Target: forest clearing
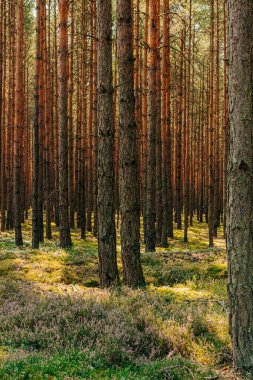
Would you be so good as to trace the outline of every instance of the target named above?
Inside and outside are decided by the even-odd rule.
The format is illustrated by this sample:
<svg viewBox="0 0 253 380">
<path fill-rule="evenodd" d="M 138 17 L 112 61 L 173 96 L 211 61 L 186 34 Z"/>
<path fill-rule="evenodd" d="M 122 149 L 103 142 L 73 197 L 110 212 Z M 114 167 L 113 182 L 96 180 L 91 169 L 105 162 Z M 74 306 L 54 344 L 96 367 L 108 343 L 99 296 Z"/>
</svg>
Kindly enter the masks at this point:
<svg viewBox="0 0 253 380">
<path fill-rule="evenodd" d="M 221 230 L 212 250 L 208 248 L 207 238 L 208 232 L 206 226 L 197 222 L 189 229 L 190 243 L 182 243 L 182 231 L 176 234 L 168 249 L 159 248 L 156 253 L 145 253 L 142 246 L 142 263 L 147 285 L 146 290 L 131 290 L 127 288 L 115 288 L 110 291 L 99 289 L 99 283 L 96 240 L 90 233 L 84 242 L 78 236 L 78 231 L 73 232 L 74 246 L 70 249 L 60 249 L 57 244 L 58 234 L 54 227 L 52 241 L 46 241 L 38 251 L 31 248 L 31 222 L 23 226 L 24 240 L 23 249 L 15 248 L 11 233 L 4 234 L 1 239 L 0 279 L 1 309 L 0 315 L 1 355 L 3 362 L 0 368 L 0 378 L 7 379 L 166 379 L 232 379 L 232 367 L 231 346 L 228 331 L 228 306 L 226 290 L 227 272 L 224 242 Z M 122 265 L 119 259 L 118 266 L 122 277 Z"/>
<path fill-rule="evenodd" d="M 178 380 L 253 379 L 253 25 L 253 0 L 0 0 L 0 379 L 26 380 L 111 379 Z"/>
</svg>

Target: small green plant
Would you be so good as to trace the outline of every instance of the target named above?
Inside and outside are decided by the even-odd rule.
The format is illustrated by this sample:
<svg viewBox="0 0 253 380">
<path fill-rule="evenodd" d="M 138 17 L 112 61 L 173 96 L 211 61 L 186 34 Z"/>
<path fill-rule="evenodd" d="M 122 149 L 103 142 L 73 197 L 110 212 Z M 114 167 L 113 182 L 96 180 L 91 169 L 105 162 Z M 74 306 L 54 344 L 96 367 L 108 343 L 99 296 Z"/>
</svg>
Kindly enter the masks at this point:
<svg viewBox="0 0 253 380">
<path fill-rule="evenodd" d="M 195 337 L 203 337 L 208 335 L 209 333 L 209 328 L 207 323 L 203 317 L 198 317 L 194 319 L 192 323 L 192 331 Z"/>
<path fill-rule="evenodd" d="M 199 274 L 197 269 L 189 269 L 178 266 L 174 266 L 176 267 L 171 268 L 168 272 L 164 270 L 162 271 L 160 276 L 158 279 L 158 285 L 167 285 L 172 286 L 176 284 L 184 284 L 188 281 L 199 277 Z"/>
</svg>

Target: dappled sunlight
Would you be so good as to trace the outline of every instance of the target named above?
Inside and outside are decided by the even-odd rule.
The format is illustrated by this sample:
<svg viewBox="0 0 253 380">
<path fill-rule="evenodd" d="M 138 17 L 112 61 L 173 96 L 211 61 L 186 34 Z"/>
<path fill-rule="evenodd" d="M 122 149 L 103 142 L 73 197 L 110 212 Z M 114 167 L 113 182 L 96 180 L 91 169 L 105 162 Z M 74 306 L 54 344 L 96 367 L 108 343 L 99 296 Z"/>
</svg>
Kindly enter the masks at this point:
<svg viewBox="0 0 253 380">
<path fill-rule="evenodd" d="M 173 301 L 179 302 L 187 300 L 191 300 L 206 299 L 212 297 L 212 293 L 210 293 L 206 291 L 198 291 L 194 290 L 190 287 L 185 286 L 181 285 L 183 286 L 166 287 L 166 286 L 162 287 L 158 287 L 156 288 L 158 293 L 166 293 L 171 294 L 175 297 L 173 297 Z"/>
<path fill-rule="evenodd" d="M 48 362 L 47 355 L 43 347 L 47 345 L 60 355 L 61 346 L 60 339 L 65 339 L 64 346 L 73 348 L 71 335 L 58 338 L 61 334 L 59 325 L 67 318 L 69 324 L 73 323 L 72 334 L 82 334 L 82 323 L 78 316 L 74 322 L 75 315 L 92 315 L 87 327 L 103 335 L 92 343 L 93 332 L 86 333 L 86 346 L 93 345 L 89 353 L 83 348 L 77 347 L 74 354 L 66 352 L 65 361 L 70 366 L 75 357 L 100 366 L 96 361 L 105 360 L 107 364 L 124 361 L 131 357 L 132 347 L 126 352 L 122 345 L 129 340 L 131 335 L 135 334 L 137 339 L 151 339 L 149 343 L 148 362 L 154 354 L 159 360 L 169 355 L 169 362 L 159 364 L 161 368 L 168 366 L 178 355 L 201 366 L 218 366 L 230 360 L 230 345 L 229 341 L 226 308 L 226 257 L 221 237 L 214 249 L 209 249 L 206 242 L 207 227 L 194 221 L 194 226 L 189 229 L 189 243 L 182 242 L 182 231 L 175 231 L 175 238 L 171 240 L 168 249 L 158 247 L 156 253 L 145 253 L 142 245 L 142 264 L 148 286 L 145 290 L 132 290 L 124 287 L 107 290 L 99 289 L 97 246 L 97 241 L 91 234 L 87 234 L 86 239 L 80 240 L 80 230 L 74 230 L 72 236 L 74 244 L 70 249 L 59 249 L 57 227 L 53 227 L 53 240 L 42 243 L 39 250 L 33 250 L 31 246 L 31 232 L 30 223 L 23 226 L 26 243 L 22 249 L 16 248 L 13 242 L 13 232 L 8 232 L 1 235 L 0 270 L 0 289 L 3 311 L 0 317 L 2 322 L 0 327 L 3 344 L 1 348 L 0 355 L 11 365 L 25 366 L 29 363 L 36 368 L 44 361 Z M 120 325 L 125 320 L 115 347 L 115 333 L 110 326 Z M 54 343 L 48 341 L 46 336 L 49 332 L 47 318 L 50 318 L 50 334 L 56 334 Z M 117 242 L 119 272 L 122 277 L 122 265 L 119 241 Z M 102 368 L 97 373 L 95 369 L 91 371 L 93 378 L 103 379 Z M 100 330 L 97 318 L 100 312 L 104 320 L 104 331 Z M 139 354 L 143 359 L 145 344 L 144 340 Z M 133 371 L 150 371 L 147 364 L 142 368 Z M 53 368 L 58 361 L 55 357 L 50 364 Z M 30 350 L 33 345 L 36 353 L 31 354 Z M 17 321 L 23 317 L 22 327 Z M 34 333 L 30 329 L 31 323 L 34 327 Z M 105 369 L 105 380 L 109 376 Z M 106 347 L 100 340 L 106 340 Z M 57 318 L 64 318 L 61 323 Z M 83 373 L 88 373 L 87 366 Z M 52 319 L 55 314 L 55 325 Z M 17 333 L 12 334 L 13 328 Z M 14 348 L 15 355 L 11 354 Z M 70 309 L 73 316 L 69 314 Z"/>
</svg>

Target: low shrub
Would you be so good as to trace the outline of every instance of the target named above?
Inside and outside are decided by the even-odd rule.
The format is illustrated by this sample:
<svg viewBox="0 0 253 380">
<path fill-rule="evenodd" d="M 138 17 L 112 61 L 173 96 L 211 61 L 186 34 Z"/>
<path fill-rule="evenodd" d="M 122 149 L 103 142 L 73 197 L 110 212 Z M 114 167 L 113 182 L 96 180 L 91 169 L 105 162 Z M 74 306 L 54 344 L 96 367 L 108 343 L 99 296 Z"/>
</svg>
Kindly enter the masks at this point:
<svg viewBox="0 0 253 380">
<path fill-rule="evenodd" d="M 108 302 L 99 302 L 92 300 L 85 300 L 80 297 L 70 296 L 33 297 L 23 294 L 21 299 L 17 299 L 3 303 L 0 316 L 0 323 L 1 345 L 19 348 L 29 351 L 45 351 L 54 353 L 66 349 L 73 349 L 84 350 L 89 355 L 92 362 L 100 366 L 115 365 L 121 365 L 125 363 L 152 360 L 166 356 L 170 350 L 170 341 L 161 336 L 158 322 L 143 313 L 139 312 L 137 307 L 135 313 Z"/>
<path fill-rule="evenodd" d="M 158 285 L 167 285 L 171 286 L 181 283 L 179 284 L 184 284 L 188 281 L 199 277 L 199 271 L 195 269 L 191 269 L 183 268 L 179 266 L 174 266 L 174 267 L 170 269 L 167 271 L 163 270 L 160 274 L 158 278 Z"/>
</svg>

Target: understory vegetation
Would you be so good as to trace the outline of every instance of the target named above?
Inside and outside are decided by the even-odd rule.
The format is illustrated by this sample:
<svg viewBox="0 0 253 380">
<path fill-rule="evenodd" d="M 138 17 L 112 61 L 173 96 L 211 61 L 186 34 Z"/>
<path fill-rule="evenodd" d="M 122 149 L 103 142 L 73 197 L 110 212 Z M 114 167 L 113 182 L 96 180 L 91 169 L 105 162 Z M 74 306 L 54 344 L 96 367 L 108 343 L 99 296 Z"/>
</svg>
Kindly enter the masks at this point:
<svg viewBox="0 0 253 380">
<path fill-rule="evenodd" d="M 54 230 L 53 241 L 46 241 L 39 250 L 33 250 L 30 244 L 31 224 L 23 225 L 25 245 L 21 248 L 15 248 L 12 233 L 3 233 L 0 245 L 1 250 L 0 289 L 0 318 L 1 356 L 0 379 L 7 379 L 160 379 L 186 380 L 195 379 L 231 379 L 231 354 L 228 327 L 226 284 L 227 271 L 224 244 L 221 230 L 212 250 L 208 248 L 207 231 L 206 226 L 198 223 L 189 229 L 189 243 L 182 243 L 182 231 L 176 231 L 168 249 L 158 248 L 156 253 L 142 253 L 142 261 L 147 285 L 145 289 L 131 290 L 125 287 L 102 291 L 98 286 L 97 259 L 97 246 L 95 238 L 88 235 L 85 241 L 80 240 L 77 231 L 73 235 L 74 244 L 72 249 L 62 250 L 57 245 L 57 232 Z M 121 260 L 118 254 L 118 266 L 122 269 Z"/>
</svg>

